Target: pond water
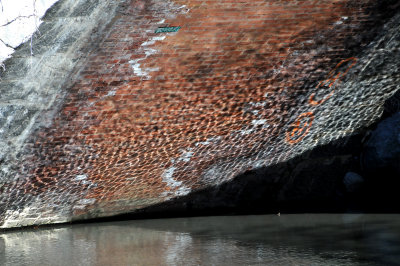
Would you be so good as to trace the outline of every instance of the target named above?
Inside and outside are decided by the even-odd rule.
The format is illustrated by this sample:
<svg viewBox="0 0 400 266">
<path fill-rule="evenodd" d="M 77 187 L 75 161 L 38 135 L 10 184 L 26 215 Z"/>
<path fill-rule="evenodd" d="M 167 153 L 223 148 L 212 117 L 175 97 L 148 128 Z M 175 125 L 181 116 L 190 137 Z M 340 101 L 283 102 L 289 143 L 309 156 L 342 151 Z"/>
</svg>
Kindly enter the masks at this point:
<svg viewBox="0 0 400 266">
<path fill-rule="evenodd" d="M 21 231 L 4 232 L 0 234 L 0 265 L 161 265 L 400 265 L 400 215 L 346 214 L 282 214 L 281 216 L 273 215 L 200 217 L 124 221 L 114 222 L 70 225 L 60 227 L 32 229 Z"/>
</svg>

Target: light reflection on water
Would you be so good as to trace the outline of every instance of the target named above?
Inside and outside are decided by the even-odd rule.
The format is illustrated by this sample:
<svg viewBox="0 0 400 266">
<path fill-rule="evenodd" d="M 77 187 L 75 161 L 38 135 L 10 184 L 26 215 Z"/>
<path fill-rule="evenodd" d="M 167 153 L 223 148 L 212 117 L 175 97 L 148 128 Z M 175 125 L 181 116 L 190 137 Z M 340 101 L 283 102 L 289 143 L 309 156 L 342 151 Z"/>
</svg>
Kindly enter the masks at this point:
<svg viewBox="0 0 400 266">
<path fill-rule="evenodd" d="M 400 215 L 320 214 L 293 215 L 233 216 L 143 220 L 77 225 L 56 228 L 0 233 L 0 265 L 173 265 L 400 265 Z"/>
</svg>

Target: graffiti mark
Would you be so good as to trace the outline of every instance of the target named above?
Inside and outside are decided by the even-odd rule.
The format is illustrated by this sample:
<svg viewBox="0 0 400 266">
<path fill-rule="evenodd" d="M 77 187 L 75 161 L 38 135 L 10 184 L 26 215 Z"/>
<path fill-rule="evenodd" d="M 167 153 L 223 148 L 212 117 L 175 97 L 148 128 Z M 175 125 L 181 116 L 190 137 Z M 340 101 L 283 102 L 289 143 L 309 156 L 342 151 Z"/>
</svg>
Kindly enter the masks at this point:
<svg viewBox="0 0 400 266">
<path fill-rule="evenodd" d="M 328 88 L 330 91 L 326 96 L 319 100 L 316 100 L 316 93 L 312 93 L 309 99 L 309 104 L 312 106 L 317 106 L 322 104 L 334 95 L 335 91 L 335 87 L 340 78 L 344 77 L 348 72 L 357 62 L 357 58 L 351 56 L 350 58 L 340 61 L 335 67 L 332 71 L 330 71 L 326 79 L 322 81 L 320 81 L 315 89 Z M 312 125 L 314 118 L 314 112 L 310 111 L 302 114 L 290 125 L 288 130 L 286 133 L 286 141 L 290 144 L 295 144 L 301 141 L 308 133 Z M 348 65 L 344 72 L 337 71 L 342 67 Z"/>
<path fill-rule="evenodd" d="M 294 144 L 300 142 L 308 133 L 312 125 L 312 123 L 314 119 L 314 113 L 312 112 L 308 112 L 300 115 L 291 125 L 286 133 L 286 139 L 290 144 Z"/>
<path fill-rule="evenodd" d="M 180 31 L 178 30 L 182 27 L 179 26 L 177 27 L 161 27 L 157 29 L 156 29 L 155 33 L 173 32 L 175 32 Z"/>
<path fill-rule="evenodd" d="M 350 58 L 343 60 L 337 64 L 337 65 L 333 71 L 333 72 L 337 70 L 341 65 L 350 61 L 353 61 L 349 66 L 344 73 L 339 72 L 339 73 L 341 77 L 345 76 L 352 67 L 356 64 L 357 60 L 358 59 L 354 57 L 350 57 Z"/>
<path fill-rule="evenodd" d="M 310 96 L 309 100 L 309 104 L 313 106 L 319 105 L 323 103 L 329 99 L 334 93 L 335 92 L 334 87 L 333 85 L 334 85 L 339 76 L 339 74 L 335 76 L 337 77 L 331 78 L 329 78 L 321 82 L 319 82 L 316 88 L 316 89 L 320 89 L 318 88 L 323 87 L 328 86 L 329 88 L 333 88 L 329 94 L 325 97 L 318 101 L 314 100 L 316 93 L 314 93 Z"/>
<path fill-rule="evenodd" d="M 335 68 L 329 73 L 327 79 L 324 80 L 318 83 L 316 89 L 321 89 L 319 88 L 327 87 L 331 90 L 329 94 L 325 97 L 318 101 L 314 99 L 316 94 L 317 93 L 313 93 L 310 97 L 309 100 L 309 104 L 313 106 L 316 106 L 321 104 L 328 100 L 334 93 L 335 91 L 335 86 L 336 82 L 340 80 L 340 78 L 345 76 L 352 67 L 356 64 L 357 60 L 357 58 L 353 57 L 343 60 L 337 64 Z M 339 67 L 346 63 L 352 61 L 352 62 L 348 67 L 344 73 L 340 72 L 336 73 Z"/>
</svg>

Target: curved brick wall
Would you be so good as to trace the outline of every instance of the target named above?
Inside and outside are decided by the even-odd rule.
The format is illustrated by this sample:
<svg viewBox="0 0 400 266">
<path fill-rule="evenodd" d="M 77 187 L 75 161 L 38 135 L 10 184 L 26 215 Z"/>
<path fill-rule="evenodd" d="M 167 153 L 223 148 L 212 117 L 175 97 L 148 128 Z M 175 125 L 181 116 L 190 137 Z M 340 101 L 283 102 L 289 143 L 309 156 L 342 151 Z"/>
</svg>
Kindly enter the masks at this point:
<svg viewBox="0 0 400 266">
<path fill-rule="evenodd" d="M 168 1 L 162 0 L 139 1 L 116 1 L 115 13 L 111 12 L 103 27 L 87 35 L 86 44 L 72 64 L 73 68 L 62 73 L 71 73 L 52 94 L 55 98 L 48 107 L 38 110 L 16 153 L 3 159 L 1 204 L 3 227 L 59 222 L 124 213 L 145 207 L 226 182 L 245 171 L 282 162 L 313 148 L 355 133 L 373 123 L 380 117 L 384 101 L 397 91 L 399 82 L 399 33 L 400 17 L 398 1 L 352 1 L 346 0 L 330 1 L 266 1 L 194 0 Z M 182 27 L 176 32 L 156 32 L 159 27 Z M 50 12 L 49 17 L 61 15 L 56 5 Z M 80 1 L 94 6 L 97 1 Z"/>
</svg>

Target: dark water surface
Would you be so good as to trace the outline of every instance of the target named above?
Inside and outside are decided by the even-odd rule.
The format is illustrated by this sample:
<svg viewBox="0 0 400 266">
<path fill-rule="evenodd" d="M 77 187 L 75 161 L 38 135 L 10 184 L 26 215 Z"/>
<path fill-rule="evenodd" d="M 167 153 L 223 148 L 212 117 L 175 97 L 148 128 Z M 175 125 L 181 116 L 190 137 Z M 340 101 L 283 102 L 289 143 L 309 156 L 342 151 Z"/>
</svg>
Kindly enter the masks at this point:
<svg viewBox="0 0 400 266">
<path fill-rule="evenodd" d="M 0 265 L 166 265 L 400 265 L 400 215 L 328 214 L 300 214 L 286 215 L 279 216 L 273 215 L 208 217 L 142 220 L 89 224 L 82 224 L 53 228 L 8 232 L 0 234 Z"/>
</svg>

